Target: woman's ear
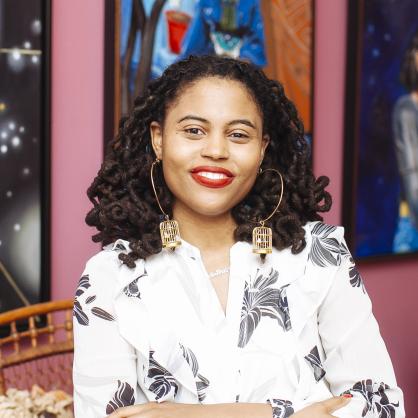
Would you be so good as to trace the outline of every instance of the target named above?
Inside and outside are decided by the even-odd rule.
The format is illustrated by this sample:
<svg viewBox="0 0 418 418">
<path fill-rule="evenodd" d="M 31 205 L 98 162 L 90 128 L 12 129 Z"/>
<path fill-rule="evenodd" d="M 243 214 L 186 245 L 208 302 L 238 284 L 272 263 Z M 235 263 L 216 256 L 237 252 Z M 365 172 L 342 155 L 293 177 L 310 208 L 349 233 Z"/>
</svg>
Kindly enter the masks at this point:
<svg viewBox="0 0 418 418">
<path fill-rule="evenodd" d="M 270 142 L 270 138 L 268 134 L 264 134 L 262 140 L 261 155 L 260 164 L 261 166 L 262 161 L 263 161 L 266 149 Z"/>
<path fill-rule="evenodd" d="M 162 160 L 162 128 L 159 122 L 153 120 L 150 124 L 150 129 L 151 141 L 154 152 L 156 155 L 158 159 Z"/>
</svg>

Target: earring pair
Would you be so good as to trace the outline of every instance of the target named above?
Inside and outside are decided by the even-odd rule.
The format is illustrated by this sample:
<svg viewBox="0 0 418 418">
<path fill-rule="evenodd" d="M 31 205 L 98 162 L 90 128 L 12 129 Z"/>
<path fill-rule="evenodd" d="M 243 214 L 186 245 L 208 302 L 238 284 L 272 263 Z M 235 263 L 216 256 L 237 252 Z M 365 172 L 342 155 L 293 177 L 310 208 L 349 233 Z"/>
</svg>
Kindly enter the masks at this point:
<svg viewBox="0 0 418 418">
<path fill-rule="evenodd" d="M 269 171 L 274 171 L 279 175 L 281 184 L 281 191 L 278 203 L 272 213 L 266 218 L 260 221 L 259 220 L 260 226 L 255 227 L 252 232 L 253 252 L 262 255 L 268 254 L 272 252 L 272 231 L 270 227 L 265 226 L 265 222 L 271 218 L 275 214 L 279 207 L 283 198 L 284 184 L 282 175 L 278 170 L 269 168 L 264 170 L 259 169 L 259 174 Z M 163 209 L 159 201 L 154 182 L 153 175 L 153 170 L 155 165 L 160 163 L 160 161 L 157 157 L 153 164 L 152 162 L 150 176 L 153 189 L 157 203 L 165 218 L 165 220 L 160 223 L 160 234 L 163 248 L 169 248 L 173 250 L 177 247 L 181 245 L 181 240 L 178 222 L 175 220 L 170 220 L 168 214 Z"/>
</svg>

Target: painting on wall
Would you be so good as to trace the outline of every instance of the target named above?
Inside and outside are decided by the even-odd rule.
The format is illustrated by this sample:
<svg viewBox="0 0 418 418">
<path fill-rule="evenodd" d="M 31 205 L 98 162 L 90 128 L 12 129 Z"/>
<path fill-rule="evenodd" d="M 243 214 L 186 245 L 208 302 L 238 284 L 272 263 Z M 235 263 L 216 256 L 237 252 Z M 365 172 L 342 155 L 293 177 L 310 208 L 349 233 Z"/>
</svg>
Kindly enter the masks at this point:
<svg viewBox="0 0 418 418">
<path fill-rule="evenodd" d="M 296 0 L 284 2 L 280 0 L 111 0 L 106 3 L 105 56 L 105 69 L 106 101 L 104 122 L 105 142 L 112 138 L 117 129 L 120 118 L 132 107 L 133 99 L 144 90 L 149 80 L 160 76 L 167 66 L 190 55 L 217 54 L 249 61 L 264 70 L 269 77 L 281 81 L 289 98 L 294 101 L 303 120 L 308 141 L 312 140 L 313 54 L 313 0 Z"/>
<path fill-rule="evenodd" d="M 365 0 L 357 2 L 349 2 L 349 9 L 346 102 L 345 176 L 344 211 L 343 216 L 354 255 L 359 258 L 368 259 L 418 254 L 418 20 L 416 16 L 416 2 L 412 0 L 397 2 L 389 0 Z"/>
<path fill-rule="evenodd" d="M 49 48 L 50 2 L 45 0 L 0 0 L 0 198 L 0 312 L 43 301 L 49 297 L 49 109 Z"/>
</svg>

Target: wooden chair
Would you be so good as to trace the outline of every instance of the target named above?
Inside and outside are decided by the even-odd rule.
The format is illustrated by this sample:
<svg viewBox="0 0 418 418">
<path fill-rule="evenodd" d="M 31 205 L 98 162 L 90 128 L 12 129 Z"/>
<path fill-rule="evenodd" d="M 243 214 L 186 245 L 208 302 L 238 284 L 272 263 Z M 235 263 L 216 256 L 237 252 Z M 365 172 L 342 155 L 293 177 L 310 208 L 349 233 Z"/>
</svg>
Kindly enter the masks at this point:
<svg viewBox="0 0 418 418">
<path fill-rule="evenodd" d="M 0 335 L 0 394 L 4 394 L 7 389 L 13 387 L 21 390 L 25 389 L 30 390 L 33 384 L 37 384 L 47 391 L 60 388 L 71 395 L 73 390 L 72 380 L 73 340 L 72 314 L 73 300 L 61 300 L 37 304 L 13 310 L 0 314 L 0 328 L 8 330 Z"/>
</svg>

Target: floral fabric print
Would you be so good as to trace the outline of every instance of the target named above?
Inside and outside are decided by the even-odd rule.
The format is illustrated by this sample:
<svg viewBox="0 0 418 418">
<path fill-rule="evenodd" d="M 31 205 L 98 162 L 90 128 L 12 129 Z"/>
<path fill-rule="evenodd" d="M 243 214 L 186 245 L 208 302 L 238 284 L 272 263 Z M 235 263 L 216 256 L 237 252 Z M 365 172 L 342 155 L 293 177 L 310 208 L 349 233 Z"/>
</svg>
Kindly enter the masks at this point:
<svg viewBox="0 0 418 418">
<path fill-rule="evenodd" d="M 114 394 L 113 399 L 109 401 L 106 407 L 106 414 L 110 414 L 115 411 L 119 408 L 127 406 L 134 405 L 135 401 L 134 394 L 134 389 L 126 382 L 122 382 L 118 379 L 118 388 Z"/>
<path fill-rule="evenodd" d="M 319 354 L 318 348 L 316 345 L 305 358 L 313 369 L 314 376 L 316 381 L 318 382 L 320 380 L 324 377 L 326 373 L 322 365 Z"/>
<path fill-rule="evenodd" d="M 272 399 L 267 401 L 272 405 L 272 408 L 273 418 L 287 418 L 294 414 L 294 409 L 291 401 L 279 399 Z"/>
<path fill-rule="evenodd" d="M 348 392 L 355 398 L 342 408 L 331 414 L 338 418 L 404 418 L 403 393 L 397 385 L 391 361 L 372 312 L 370 299 L 344 239 L 344 229 L 320 222 L 309 222 L 304 225 L 306 247 L 295 255 L 289 247 L 282 250 L 273 249 L 264 262 L 253 252 L 251 242 L 238 241 L 230 247 L 227 310 L 223 311 L 212 282 L 208 279 L 200 249 L 185 241 L 174 252 L 166 249 L 145 259 L 136 259 L 134 268 L 129 268 L 119 260 L 120 251 L 129 251 L 129 242 L 121 239 L 105 247 L 88 261 L 76 289 L 73 320 L 75 345 L 73 370 L 75 418 L 99 418 L 127 405 L 166 401 L 207 404 L 240 402 L 271 403 L 271 418 L 288 418 L 314 402 Z"/>
<path fill-rule="evenodd" d="M 125 286 L 123 290 L 125 294 L 129 297 L 136 297 L 140 299 L 141 298 L 141 294 L 138 287 L 138 281 L 140 280 L 147 275 L 146 271 L 142 274 L 133 281 L 126 286 Z"/>
<path fill-rule="evenodd" d="M 327 225 L 319 222 L 312 228 L 312 244 L 309 256 L 310 261 L 314 264 L 321 267 L 332 266 L 340 266 L 342 259 L 348 259 L 352 265 L 349 268 L 349 281 L 352 287 L 357 287 L 362 289 L 363 293 L 366 293 L 364 283 L 347 246 L 344 241 L 339 242 L 337 239 L 332 236 L 336 230 L 336 226 Z"/>
<path fill-rule="evenodd" d="M 243 303 L 241 313 L 241 320 L 238 346 L 241 348 L 245 347 L 259 324 L 262 317 L 266 316 L 276 320 L 281 327 L 286 331 L 291 330 L 291 324 L 286 294 L 286 285 L 279 289 L 275 288 L 274 285 L 277 281 L 279 273 L 272 268 L 267 276 L 262 274 L 258 268 L 254 280 L 251 279 L 245 283 Z"/>
<path fill-rule="evenodd" d="M 154 351 L 150 351 L 149 356 L 149 363 L 148 378 L 152 380 L 149 386 L 149 390 L 153 392 L 156 396 L 156 400 L 166 397 L 172 390 L 174 393 L 174 397 L 176 397 L 179 387 L 178 383 L 171 373 L 167 370 L 161 365 L 153 358 Z"/>
<path fill-rule="evenodd" d="M 90 286 L 89 279 L 89 275 L 87 274 L 82 276 L 79 280 L 78 286 L 75 295 L 73 311 L 73 314 L 77 320 L 80 325 L 88 325 L 89 321 L 88 317 L 84 311 L 82 306 L 78 299 Z"/>
<path fill-rule="evenodd" d="M 350 255 L 350 261 L 352 265 L 350 266 L 349 271 L 350 283 L 352 287 L 358 287 L 362 289 L 363 293 L 367 293 L 366 292 L 363 280 L 356 266 L 352 257 Z"/>
<path fill-rule="evenodd" d="M 81 277 L 76 291 L 73 309 L 73 315 L 81 326 L 89 326 L 89 319 L 86 308 L 97 299 L 95 294 L 86 298 L 83 307 L 83 303 L 79 299 L 91 286 L 89 279 L 89 275 L 88 274 Z M 100 307 L 95 306 L 90 309 L 91 313 L 97 317 L 109 321 L 114 321 L 115 319 L 112 315 Z"/>
<path fill-rule="evenodd" d="M 337 238 L 332 235 L 336 230 L 335 226 L 328 225 L 318 222 L 312 229 L 312 244 L 308 259 L 314 264 L 321 267 L 333 266 L 337 266 L 340 264 L 341 258 L 340 244 Z"/>
<path fill-rule="evenodd" d="M 186 360 L 189 365 L 192 369 L 193 374 L 195 378 L 199 402 L 203 402 L 206 396 L 206 391 L 209 385 L 209 380 L 200 374 L 199 373 L 199 365 L 197 359 L 195 355 L 191 349 L 187 348 L 180 344 L 183 354 L 183 356 Z"/>
<path fill-rule="evenodd" d="M 383 382 L 379 383 L 374 382 L 370 379 L 366 379 L 355 383 L 352 388 L 344 392 L 353 394 L 358 393 L 365 399 L 365 406 L 362 412 L 362 417 L 391 418 L 395 418 L 397 409 L 399 406 L 399 402 L 391 403 L 388 398 L 386 390 L 391 388 Z"/>
</svg>

